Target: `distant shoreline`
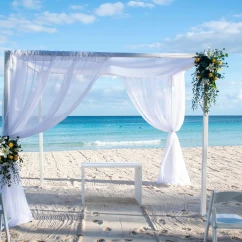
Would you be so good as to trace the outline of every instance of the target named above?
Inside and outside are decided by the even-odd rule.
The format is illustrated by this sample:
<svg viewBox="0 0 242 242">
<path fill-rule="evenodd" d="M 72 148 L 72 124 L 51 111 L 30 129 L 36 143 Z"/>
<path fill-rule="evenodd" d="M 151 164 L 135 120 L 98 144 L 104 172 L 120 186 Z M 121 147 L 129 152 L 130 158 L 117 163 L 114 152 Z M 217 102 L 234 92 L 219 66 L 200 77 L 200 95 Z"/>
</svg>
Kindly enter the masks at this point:
<svg viewBox="0 0 242 242">
<path fill-rule="evenodd" d="M 165 148 L 168 136 L 168 132 L 164 132 L 151 126 L 140 116 L 69 116 L 52 128 L 44 132 L 44 151 L 71 150 L 89 150 L 112 149 L 129 148 L 133 149 L 138 148 Z M 242 145 L 242 116 L 209 116 L 209 129 L 208 142 L 209 146 L 233 146 Z M 181 147 L 200 147 L 202 144 L 203 116 L 185 116 L 184 121 L 180 129 L 176 132 L 180 143 Z M 39 141 L 38 134 L 33 136 L 25 138 L 20 138 L 21 144 L 24 151 L 39 151 Z"/>
<path fill-rule="evenodd" d="M 68 115 L 70 116 L 66 116 L 69 117 L 143 117 L 140 115 Z M 209 115 L 209 117 L 242 117 L 242 113 L 241 115 Z M 185 115 L 185 117 L 203 117 L 203 115 Z M 0 120 L 2 117 L 3 116 L 0 116 Z"/>
</svg>

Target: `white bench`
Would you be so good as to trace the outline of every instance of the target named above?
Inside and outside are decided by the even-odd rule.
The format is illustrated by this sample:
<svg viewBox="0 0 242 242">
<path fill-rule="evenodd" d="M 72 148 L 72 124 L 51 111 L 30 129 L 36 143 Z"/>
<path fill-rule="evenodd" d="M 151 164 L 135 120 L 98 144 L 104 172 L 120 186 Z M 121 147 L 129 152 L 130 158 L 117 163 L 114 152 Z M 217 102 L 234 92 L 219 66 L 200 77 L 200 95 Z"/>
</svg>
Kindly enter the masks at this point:
<svg viewBox="0 0 242 242">
<path fill-rule="evenodd" d="M 135 198 L 140 205 L 141 205 L 142 201 L 142 166 L 140 163 L 124 162 L 82 162 L 82 204 L 84 207 L 85 203 L 85 169 L 88 168 L 135 168 L 135 195 L 134 193 Z"/>
</svg>

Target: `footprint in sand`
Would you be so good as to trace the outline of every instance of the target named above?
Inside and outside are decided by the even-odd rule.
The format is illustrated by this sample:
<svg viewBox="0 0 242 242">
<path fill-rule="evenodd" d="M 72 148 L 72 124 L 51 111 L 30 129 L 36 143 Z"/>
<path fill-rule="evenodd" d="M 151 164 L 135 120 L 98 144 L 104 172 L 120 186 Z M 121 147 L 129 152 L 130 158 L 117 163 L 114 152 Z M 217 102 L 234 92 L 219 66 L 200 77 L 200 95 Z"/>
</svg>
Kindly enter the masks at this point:
<svg viewBox="0 0 242 242">
<path fill-rule="evenodd" d="M 232 239 L 235 240 L 240 240 L 240 238 L 235 236 L 233 236 Z"/>
<path fill-rule="evenodd" d="M 103 231 L 107 231 L 108 232 L 112 230 L 111 228 L 107 227 L 103 229 Z"/>
<path fill-rule="evenodd" d="M 159 222 L 164 225 L 165 223 L 166 225 L 166 221 L 164 219 L 160 219 Z"/>
<path fill-rule="evenodd" d="M 146 227 L 142 227 L 138 229 L 137 230 L 138 233 L 147 231 L 148 230 L 150 229 Z"/>
<path fill-rule="evenodd" d="M 191 231 L 191 228 L 182 228 L 182 230 Z"/>
<path fill-rule="evenodd" d="M 132 231 L 128 234 L 135 235 L 139 234 L 135 231 Z"/>
<path fill-rule="evenodd" d="M 106 240 L 101 238 L 102 239 L 98 239 L 97 242 L 106 242 Z"/>
<path fill-rule="evenodd" d="M 98 216 L 100 214 L 97 212 L 93 212 L 94 217 L 95 216 Z"/>
<path fill-rule="evenodd" d="M 102 220 L 93 220 L 92 222 L 96 223 L 100 225 L 104 223 L 103 222 Z"/>
</svg>

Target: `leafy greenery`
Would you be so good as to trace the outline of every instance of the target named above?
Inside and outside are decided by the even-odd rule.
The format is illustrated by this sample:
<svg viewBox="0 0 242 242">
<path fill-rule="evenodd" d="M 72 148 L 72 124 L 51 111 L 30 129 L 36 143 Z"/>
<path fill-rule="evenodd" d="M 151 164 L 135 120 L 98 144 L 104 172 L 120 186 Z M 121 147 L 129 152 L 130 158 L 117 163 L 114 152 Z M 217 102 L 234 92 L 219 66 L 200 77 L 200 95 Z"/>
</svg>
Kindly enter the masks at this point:
<svg viewBox="0 0 242 242">
<path fill-rule="evenodd" d="M 228 67 L 227 62 L 224 62 L 225 58 L 228 57 L 228 54 L 223 52 L 225 49 L 223 51 L 215 49 L 208 49 L 203 52 L 196 53 L 194 64 L 197 70 L 193 74 L 193 79 L 192 83 L 193 85 L 193 89 L 192 109 L 196 110 L 199 104 L 201 106 L 205 113 L 209 112 L 211 106 L 216 103 L 216 98 L 219 91 L 217 90 L 216 81 L 225 77 L 219 71 L 224 67 Z"/>
<path fill-rule="evenodd" d="M 15 183 L 18 183 L 20 180 L 19 174 L 18 163 L 22 163 L 23 162 L 22 158 L 19 157 L 19 151 L 21 151 L 21 145 L 18 144 L 18 141 L 19 137 L 16 138 L 18 139 L 12 140 L 14 139 L 9 139 L 9 136 L 0 136 L 0 175 L 2 175 L 1 181 L 0 182 L 2 186 L 6 185 L 9 187 L 11 186 L 11 182 L 13 179 Z"/>
</svg>

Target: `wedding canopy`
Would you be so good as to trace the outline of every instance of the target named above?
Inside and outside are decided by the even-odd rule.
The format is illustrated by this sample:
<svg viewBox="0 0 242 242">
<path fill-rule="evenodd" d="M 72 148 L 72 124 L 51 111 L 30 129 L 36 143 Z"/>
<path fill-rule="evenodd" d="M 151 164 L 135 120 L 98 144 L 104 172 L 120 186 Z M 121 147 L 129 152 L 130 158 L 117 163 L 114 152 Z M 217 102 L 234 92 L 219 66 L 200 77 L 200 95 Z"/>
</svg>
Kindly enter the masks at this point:
<svg viewBox="0 0 242 242">
<path fill-rule="evenodd" d="M 4 98 L 3 127 L 3 134 L 14 138 L 18 136 L 22 138 L 41 133 L 53 127 L 67 117 L 83 100 L 97 79 L 103 75 L 113 75 L 121 77 L 126 91 L 137 110 L 148 123 L 157 129 L 168 133 L 167 143 L 161 164 L 157 182 L 176 185 L 190 185 L 190 181 L 183 157 L 179 141 L 176 133 L 183 124 L 185 112 L 185 90 L 184 75 L 185 71 L 193 66 L 193 54 L 144 54 L 85 52 L 33 51 L 5 51 L 5 75 Z"/>
</svg>

